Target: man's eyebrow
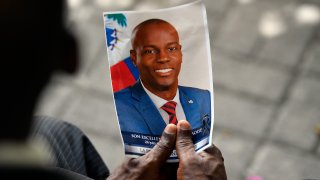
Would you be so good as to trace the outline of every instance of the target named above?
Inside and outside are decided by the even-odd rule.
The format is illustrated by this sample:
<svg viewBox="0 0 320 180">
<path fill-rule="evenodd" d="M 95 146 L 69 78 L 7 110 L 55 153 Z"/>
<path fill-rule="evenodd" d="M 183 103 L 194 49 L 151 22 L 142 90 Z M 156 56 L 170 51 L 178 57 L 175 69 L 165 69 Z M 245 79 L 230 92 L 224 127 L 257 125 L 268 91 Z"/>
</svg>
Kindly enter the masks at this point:
<svg viewBox="0 0 320 180">
<path fill-rule="evenodd" d="M 154 45 L 144 45 L 142 48 L 144 49 L 145 48 L 158 48 Z"/>
<path fill-rule="evenodd" d="M 155 45 L 145 45 L 141 48 L 159 48 Z M 180 45 L 179 42 L 169 42 L 171 43 L 167 43 L 166 46 L 175 45 Z"/>
<path fill-rule="evenodd" d="M 171 42 L 166 45 L 180 45 L 179 42 Z"/>
</svg>

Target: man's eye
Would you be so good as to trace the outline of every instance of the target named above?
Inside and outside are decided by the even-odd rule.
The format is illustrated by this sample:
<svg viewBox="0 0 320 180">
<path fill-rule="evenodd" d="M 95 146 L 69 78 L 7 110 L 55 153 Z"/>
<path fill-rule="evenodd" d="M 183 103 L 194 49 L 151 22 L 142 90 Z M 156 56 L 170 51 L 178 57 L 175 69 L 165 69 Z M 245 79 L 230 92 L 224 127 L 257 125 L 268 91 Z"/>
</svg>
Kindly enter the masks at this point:
<svg viewBox="0 0 320 180">
<path fill-rule="evenodd" d="M 145 49 L 144 54 L 155 54 L 156 52 L 156 50 L 146 50 Z"/>
<path fill-rule="evenodd" d="M 178 50 L 177 49 L 177 47 L 169 47 L 168 50 L 170 52 Z"/>
</svg>

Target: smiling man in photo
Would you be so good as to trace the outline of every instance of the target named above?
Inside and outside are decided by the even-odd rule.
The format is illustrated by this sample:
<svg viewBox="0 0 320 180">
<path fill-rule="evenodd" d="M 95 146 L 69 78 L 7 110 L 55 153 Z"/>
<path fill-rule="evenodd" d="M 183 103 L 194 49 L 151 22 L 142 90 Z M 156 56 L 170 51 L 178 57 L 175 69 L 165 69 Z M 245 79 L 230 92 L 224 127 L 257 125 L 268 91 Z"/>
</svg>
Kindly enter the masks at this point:
<svg viewBox="0 0 320 180">
<path fill-rule="evenodd" d="M 136 133 L 160 136 L 168 123 L 176 124 L 180 120 L 187 120 L 193 129 L 205 128 L 210 127 L 211 119 L 210 91 L 191 87 L 178 86 L 178 78 L 183 60 L 182 49 L 179 39 L 179 35 L 175 27 L 168 22 L 161 19 L 149 19 L 139 24 L 133 29 L 131 39 L 132 49 L 130 52 L 130 57 L 134 64 L 138 68 L 140 79 L 134 85 L 114 93 L 118 118 L 122 133 Z"/>
</svg>

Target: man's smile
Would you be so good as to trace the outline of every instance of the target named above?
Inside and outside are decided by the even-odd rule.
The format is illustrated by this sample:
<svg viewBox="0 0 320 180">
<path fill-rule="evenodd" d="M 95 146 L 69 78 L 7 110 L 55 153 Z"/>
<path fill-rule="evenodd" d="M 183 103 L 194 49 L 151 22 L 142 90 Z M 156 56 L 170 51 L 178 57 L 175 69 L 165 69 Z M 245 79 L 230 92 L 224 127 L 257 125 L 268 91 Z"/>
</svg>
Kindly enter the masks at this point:
<svg viewBox="0 0 320 180">
<path fill-rule="evenodd" d="M 163 76 L 165 76 L 170 75 L 170 74 L 173 69 L 174 68 L 166 68 L 162 69 L 156 69 L 155 72 L 160 75 Z"/>
</svg>

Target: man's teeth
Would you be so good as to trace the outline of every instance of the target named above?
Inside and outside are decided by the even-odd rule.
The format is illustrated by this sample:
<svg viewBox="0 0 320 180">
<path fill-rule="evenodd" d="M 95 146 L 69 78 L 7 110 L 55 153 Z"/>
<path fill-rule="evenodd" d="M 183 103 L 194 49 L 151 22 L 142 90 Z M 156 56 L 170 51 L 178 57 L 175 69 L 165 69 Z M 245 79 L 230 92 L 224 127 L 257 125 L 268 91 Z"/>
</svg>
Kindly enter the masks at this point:
<svg viewBox="0 0 320 180">
<path fill-rule="evenodd" d="M 172 70 L 173 69 L 158 69 L 160 70 L 156 70 L 156 72 L 165 73 L 166 73 Z"/>
</svg>

